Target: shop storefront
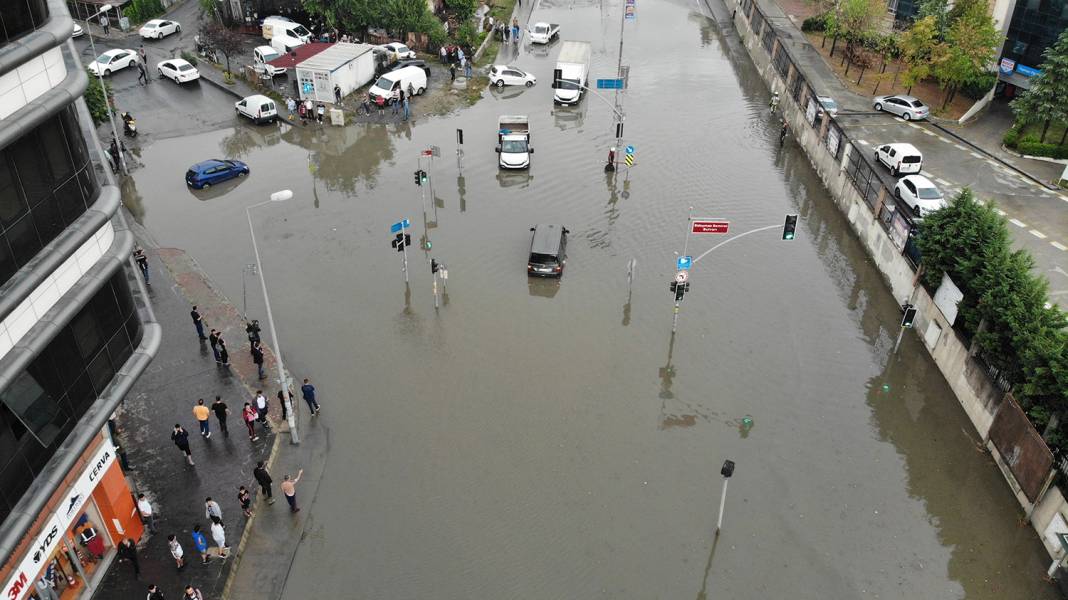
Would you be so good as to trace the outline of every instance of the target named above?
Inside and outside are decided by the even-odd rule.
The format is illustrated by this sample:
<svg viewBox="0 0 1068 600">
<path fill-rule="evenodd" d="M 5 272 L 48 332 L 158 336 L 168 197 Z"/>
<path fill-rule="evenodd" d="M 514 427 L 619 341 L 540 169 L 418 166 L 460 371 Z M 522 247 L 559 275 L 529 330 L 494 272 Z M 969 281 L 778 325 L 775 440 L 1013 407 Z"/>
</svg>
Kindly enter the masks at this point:
<svg viewBox="0 0 1068 600">
<path fill-rule="evenodd" d="M 81 469 L 69 475 L 65 485 L 50 499 L 48 511 L 37 519 L 41 525 L 33 530 L 28 544 L 24 542 L 19 551 L 5 567 L 3 600 L 71 600 L 88 596 L 114 557 L 118 543 L 125 538 L 140 539 L 143 527 L 110 440 L 100 437 L 97 443 L 87 451 Z"/>
</svg>

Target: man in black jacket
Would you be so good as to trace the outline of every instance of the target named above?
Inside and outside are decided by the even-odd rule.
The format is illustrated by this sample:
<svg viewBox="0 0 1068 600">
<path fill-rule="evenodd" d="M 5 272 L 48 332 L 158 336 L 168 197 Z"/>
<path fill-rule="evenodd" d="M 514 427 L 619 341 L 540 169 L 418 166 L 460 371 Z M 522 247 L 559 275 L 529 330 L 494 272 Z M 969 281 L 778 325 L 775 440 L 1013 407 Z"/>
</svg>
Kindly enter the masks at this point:
<svg viewBox="0 0 1068 600">
<path fill-rule="evenodd" d="M 260 486 L 262 494 L 266 497 L 268 504 L 273 504 L 274 500 L 272 496 L 272 491 L 271 486 L 273 481 L 265 466 L 263 461 L 259 461 L 256 468 L 252 471 L 254 476 Z"/>
<path fill-rule="evenodd" d="M 172 433 L 171 438 L 174 443 L 186 456 L 187 460 L 190 465 L 195 465 L 191 455 L 191 451 L 188 439 L 188 434 L 180 424 L 176 424 Z"/>
</svg>

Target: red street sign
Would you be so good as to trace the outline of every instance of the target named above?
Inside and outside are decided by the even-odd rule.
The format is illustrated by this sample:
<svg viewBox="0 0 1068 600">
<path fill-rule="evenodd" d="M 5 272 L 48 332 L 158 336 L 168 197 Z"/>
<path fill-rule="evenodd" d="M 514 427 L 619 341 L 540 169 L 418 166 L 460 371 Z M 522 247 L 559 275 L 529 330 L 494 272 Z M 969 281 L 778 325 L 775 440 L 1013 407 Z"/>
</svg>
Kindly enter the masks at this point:
<svg viewBox="0 0 1068 600">
<path fill-rule="evenodd" d="M 724 234 L 728 233 L 729 225 L 729 221 L 711 220 L 696 220 L 692 222 L 692 233 L 699 234 Z"/>
<path fill-rule="evenodd" d="M 431 156 L 432 154 L 432 150 L 425 150 L 421 152 L 422 157 L 423 156 Z"/>
</svg>

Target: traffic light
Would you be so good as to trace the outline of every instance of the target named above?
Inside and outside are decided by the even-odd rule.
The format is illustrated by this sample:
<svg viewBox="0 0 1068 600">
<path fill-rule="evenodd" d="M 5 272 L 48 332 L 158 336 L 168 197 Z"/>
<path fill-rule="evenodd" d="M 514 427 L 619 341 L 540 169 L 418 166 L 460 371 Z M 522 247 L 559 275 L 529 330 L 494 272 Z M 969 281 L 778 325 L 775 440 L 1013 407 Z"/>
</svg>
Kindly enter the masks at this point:
<svg viewBox="0 0 1068 600">
<path fill-rule="evenodd" d="M 795 236 L 795 232 L 798 215 L 787 215 L 785 221 L 782 238 L 784 240 L 793 240 Z"/>
<path fill-rule="evenodd" d="M 410 244 L 410 234 L 397 233 L 391 244 L 399 252 L 403 252 L 406 247 Z"/>
<path fill-rule="evenodd" d="M 901 328 L 912 328 L 913 326 L 917 309 L 910 304 L 905 304 L 903 316 L 901 323 Z"/>
<path fill-rule="evenodd" d="M 682 302 L 685 293 L 689 291 L 690 287 L 690 282 L 683 283 L 679 283 L 676 281 L 672 281 L 670 284 L 670 289 L 675 295 L 675 302 Z"/>
<path fill-rule="evenodd" d="M 426 171 L 421 170 L 419 171 L 420 177 L 420 185 L 426 185 L 428 182 L 428 175 Z"/>
<path fill-rule="evenodd" d="M 432 274 L 436 274 L 439 271 L 440 267 L 439 263 L 434 259 L 432 257 L 431 262 L 431 266 Z"/>
<path fill-rule="evenodd" d="M 420 170 L 416 170 L 415 172 L 414 170 L 414 181 L 417 185 L 421 185 L 421 172 Z"/>
<path fill-rule="evenodd" d="M 562 69 L 554 69 L 553 74 L 553 80 L 552 89 L 559 89 L 559 83 L 562 78 Z"/>
</svg>

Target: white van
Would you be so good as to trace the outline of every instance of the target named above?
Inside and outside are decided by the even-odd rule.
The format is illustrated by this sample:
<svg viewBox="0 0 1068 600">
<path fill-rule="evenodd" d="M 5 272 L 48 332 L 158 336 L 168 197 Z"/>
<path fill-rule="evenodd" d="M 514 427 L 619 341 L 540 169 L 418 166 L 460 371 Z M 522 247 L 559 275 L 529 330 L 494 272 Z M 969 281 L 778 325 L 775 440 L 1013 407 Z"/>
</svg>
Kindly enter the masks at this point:
<svg viewBox="0 0 1068 600">
<path fill-rule="evenodd" d="M 304 42 L 294 37 L 283 35 L 278 35 L 271 38 L 271 47 L 281 54 L 288 54 L 298 47 L 304 45 Z"/>
<path fill-rule="evenodd" d="M 261 70 L 271 77 L 286 74 L 287 69 L 282 67 L 276 67 L 267 63 L 281 57 L 280 53 L 270 46 L 259 46 L 254 49 L 254 64 L 257 69 Z"/>
<path fill-rule="evenodd" d="M 302 25 L 287 19 L 283 19 L 278 17 L 269 17 L 263 21 L 262 32 L 264 39 L 270 40 L 277 36 L 282 35 L 296 38 L 305 43 L 311 42 L 312 33 Z"/>
<path fill-rule="evenodd" d="M 236 102 L 235 107 L 237 114 L 250 118 L 255 123 L 260 123 L 273 121 L 277 119 L 277 111 L 275 103 L 269 97 L 261 95 L 253 95 Z"/>
<path fill-rule="evenodd" d="M 415 66 L 408 66 L 383 74 L 372 86 L 369 91 L 369 99 L 379 105 L 385 105 L 391 102 L 394 90 L 404 90 L 406 94 L 411 93 L 415 95 L 420 95 L 425 91 L 427 84 L 426 72 L 422 68 Z"/>
<path fill-rule="evenodd" d="M 894 143 L 878 146 L 874 158 L 888 167 L 892 175 L 921 172 L 923 157 L 919 150 L 909 143 Z"/>
</svg>

